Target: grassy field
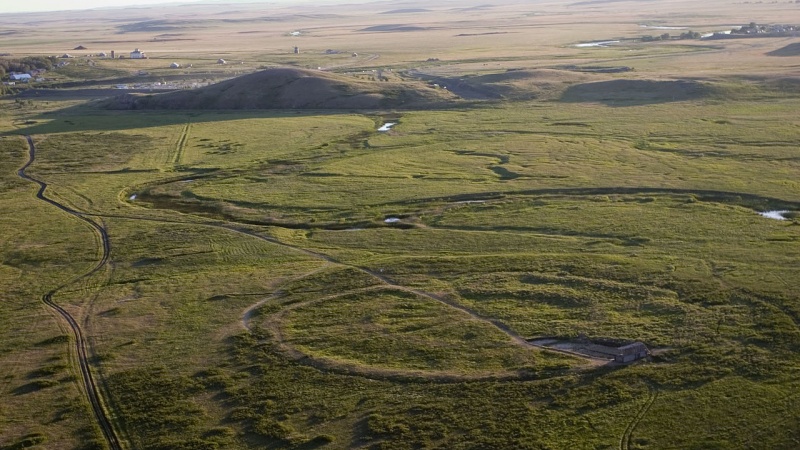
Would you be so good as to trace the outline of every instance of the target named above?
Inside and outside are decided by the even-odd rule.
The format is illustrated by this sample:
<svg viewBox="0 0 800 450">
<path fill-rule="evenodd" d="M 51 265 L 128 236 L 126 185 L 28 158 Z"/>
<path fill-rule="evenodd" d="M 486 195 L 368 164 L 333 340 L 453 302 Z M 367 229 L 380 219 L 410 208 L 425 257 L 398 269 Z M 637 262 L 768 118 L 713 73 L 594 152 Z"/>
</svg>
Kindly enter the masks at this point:
<svg viewBox="0 0 800 450">
<path fill-rule="evenodd" d="M 795 448 L 800 445 L 800 288 L 800 123 L 796 57 L 768 55 L 797 41 L 793 37 L 642 42 L 640 36 L 664 32 L 644 25 L 712 33 L 740 23 L 800 23 L 800 8 L 792 3 L 677 2 L 573 5 L 556 2 L 400 6 L 390 2 L 332 6 L 204 6 L 140 10 L 135 17 L 121 19 L 117 10 L 81 13 L 86 25 L 80 33 L 65 23 L 75 12 L 19 34 L 18 23 L 48 19 L 46 14 L 0 15 L 0 28 L 12 57 L 64 53 L 83 43 L 89 53 L 140 47 L 152 56 L 147 61 L 111 60 L 79 55 L 66 68 L 54 70 L 46 85 L 88 100 L 96 94 L 80 92 L 138 79 L 151 83 L 167 77 L 200 83 L 276 66 L 327 69 L 371 83 L 381 68 L 388 79 L 430 89 L 434 83 L 470 98 L 424 110 L 109 111 L 90 101 L 65 100 L 46 93 L 0 98 L 0 399 L 0 448 L 99 449 L 110 448 L 85 397 L 71 331 L 42 300 L 47 291 L 80 325 L 107 414 L 124 449 L 370 448 L 527 449 Z M 535 338 L 575 342 L 582 338 L 617 345 L 641 340 L 654 355 L 627 366 L 530 345 Z M 48 184 L 44 196 L 99 224 L 111 242 L 108 264 L 87 275 L 104 257 L 97 230 L 76 216 L 36 199 L 36 186 L 17 175 L 29 156 L 24 134 L 35 142 L 36 159 L 25 173 Z M 574 47 L 579 42 L 621 40 L 610 47 Z M 757 213 L 782 210 L 786 220 L 773 220 Z M 591 71 L 624 66 L 632 71 Z"/>
</svg>

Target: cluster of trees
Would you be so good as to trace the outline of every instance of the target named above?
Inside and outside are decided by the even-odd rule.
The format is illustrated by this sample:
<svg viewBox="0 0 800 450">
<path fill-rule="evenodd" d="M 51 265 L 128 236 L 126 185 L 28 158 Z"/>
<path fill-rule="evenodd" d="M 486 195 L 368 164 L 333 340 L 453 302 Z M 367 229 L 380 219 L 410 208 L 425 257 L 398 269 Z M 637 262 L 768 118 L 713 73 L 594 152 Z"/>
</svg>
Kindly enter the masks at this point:
<svg viewBox="0 0 800 450">
<path fill-rule="evenodd" d="M 663 34 L 658 36 L 646 35 L 640 39 L 644 42 L 649 42 L 674 39 L 668 32 Z M 688 31 L 683 33 L 678 36 L 674 37 L 676 39 L 699 39 L 702 35 L 698 32 Z"/>
<path fill-rule="evenodd" d="M 36 57 L 28 57 L 21 59 L 0 59 L 0 78 L 11 72 L 26 73 L 32 70 L 39 69 L 51 70 L 57 63 L 57 57 L 50 57 L 38 56 Z"/>
<path fill-rule="evenodd" d="M 689 32 L 682 33 L 679 37 L 679 39 L 698 39 L 702 36 L 699 32 L 687 31 Z"/>
</svg>

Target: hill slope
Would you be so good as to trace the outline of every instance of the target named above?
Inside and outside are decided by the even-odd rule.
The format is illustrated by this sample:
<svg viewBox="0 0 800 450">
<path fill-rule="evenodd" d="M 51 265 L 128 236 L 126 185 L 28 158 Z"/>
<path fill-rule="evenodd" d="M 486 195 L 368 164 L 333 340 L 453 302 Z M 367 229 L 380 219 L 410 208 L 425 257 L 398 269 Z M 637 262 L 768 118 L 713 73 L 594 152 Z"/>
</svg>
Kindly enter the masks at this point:
<svg viewBox="0 0 800 450">
<path fill-rule="evenodd" d="M 767 55 L 772 56 L 787 57 L 796 56 L 800 56 L 800 42 L 796 42 L 775 50 L 767 53 Z"/>
<path fill-rule="evenodd" d="M 365 81 L 330 73 L 292 68 L 275 68 L 238 77 L 199 89 L 148 95 L 138 95 L 126 94 L 115 98 L 106 105 L 112 109 L 201 109 L 205 110 L 226 109 L 357 109 L 427 107 L 441 105 L 455 99 L 450 93 L 411 84 Z"/>
</svg>

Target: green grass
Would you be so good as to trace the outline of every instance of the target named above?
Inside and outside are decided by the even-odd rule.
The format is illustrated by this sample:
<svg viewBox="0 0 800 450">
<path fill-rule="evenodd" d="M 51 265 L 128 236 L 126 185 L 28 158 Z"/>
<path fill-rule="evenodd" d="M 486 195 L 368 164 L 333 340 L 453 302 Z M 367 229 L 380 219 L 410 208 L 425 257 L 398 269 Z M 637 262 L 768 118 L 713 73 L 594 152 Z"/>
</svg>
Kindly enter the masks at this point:
<svg viewBox="0 0 800 450">
<path fill-rule="evenodd" d="M 683 101 L 637 98 L 616 102 L 558 102 L 559 78 L 551 73 L 546 99 L 538 99 L 510 80 L 508 94 L 527 101 L 464 105 L 446 110 L 346 112 L 107 112 L 85 105 L 4 101 L 0 121 L 0 293 L 0 381 L 0 448 L 103 449 L 102 439 L 77 381 L 70 340 L 40 300 L 45 292 L 66 283 L 54 298 L 80 320 L 92 354 L 91 364 L 123 440 L 133 449 L 361 448 L 380 449 L 437 448 L 619 448 L 628 436 L 632 448 L 792 448 L 797 446 L 800 301 L 796 284 L 800 254 L 797 98 L 790 86 L 726 73 L 706 78 L 712 95 Z M 548 63 L 636 65 L 635 78 L 646 79 L 671 62 L 676 66 L 705 49 L 672 45 L 636 45 L 593 51 L 562 47 L 495 56 L 496 49 L 465 41 L 438 64 L 443 73 L 458 76 L 464 70 L 503 80 L 503 69 L 528 63 L 539 53 Z M 580 358 L 521 346 L 502 330 L 521 336 L 643 341 L 658 352 L 651 360 L 629 366 L 597 367 Z M 15 175 L 28 156 L 25 142 L 16 134 L 32 134 L 39 151 L 29 173 L 49 183 L 46 196 L 85 213 L 107 228 L 111 242 L 110 266 L 91 277 L 68 283 L 94 267 L 100 254 L 92 229 L 34 197 L 36 187 Z M 773 221 L 755 213 L 771 209 L 793 210 L 792 221 Z M 407 65 L 408 56 L 396 49 L 372 64 Z M 376 132 L 386 116 L 399 123 L 389 133 Z M 309 52 L 298 61 L 310 64 L 326 58 Z M 75 66 L 70 77 L 86 77 L 85 67 Z"/>
<path fill-rule="evenodd" d="M 659 445 L 686 448 L 722 448 L 756 446 L 780 447 L 797 439 L 796 430 L 790 423 L 797 418 L 794 409 L 797 405 L 796 386 L 792 383 L 760 383 L 735 377 L 709 383 L 695 390 L 663 393 L 653 407 L 650 415 L 645 417 L 637 429 L 635 439 L 641 448 L 649 448 Z M 689 421 L 697 426 L 698 431 L 692 431 L 689 438 L 684 431 Z M 753 410 L 761 410 L 761 415 L 753 416 L 746 412 Z M 669 417 L 681 417 L 679 422 Z M 712 398 L 714 406 L 709 405 Z"/>
<path fill-rule="evenodd" d="M 491 326 L 473 319 L 461 312 L 431 299 L 400 291 L 374 290 L 358 294 L 353 294 L 325 300 L 308 302 L 286 313 L 281 323 L 287 343 L 312 356 L 345 361 L 378 368 L 395 368 L 460 374 L 481 373 L 496 373 L 523 369 L 544 370 L 548 364 L 539 363 L 546 359 L 532 349 L 522 349 L 513 344 L 508 337 Z"/>
<path fill-rule="evenodd" d="M 0 447 L 5 448 L 27 448 L 37 443 L 53 448 L 86 448 L 100 436 L 88 405 L 76 383 L 75 371 L 69 353 L 73 345 L 52 314 L 42 303 L 42 295 L 90 268 L 96 256 L 92 232 L 82 224 L 40 202 L 33 202 L 34 186 L 16 177 L 15 173 L 27 157 L 27 147 L 23 139 L 7 137 L 0 140 L 2 182 L 0 186 L 0 207 L 4 212 L 0 218 L 3 239 L 0 245 L 0 290 L 3 300 L 0 304 L 0 325 L 5 332 L 0 344 L 0 387 Z M 58 294 L 55 299 L 59 301 L 64 297 Z M 31 227 L 31 221 L 41 225 Z"/>
<path fill-rule="evenodd" d="M 187 211 L 203 209 L 207 214 L 238 217 L 250 221 L 331 226 L 377 224 L 389 214 L 427 214 L 428 205 L 418 199 L 475 195 L 477 200 L 482 195 L 571 188 L 606 188 L 610 194 L 616 189 L 643 187 L 697 192 L 707 190 L 767 197 L 759 206 L 770 207 L 769 198 L 790 201 L 800 187 L 790 180 L 797 161 L 792 150 L 798 141 L 787 129 L 774 126 L 789 105 L 778 105 L 763 116 L 743 118 L 735 114 L 737 107 L 678 104 L 667 107 L 647 106 L 611 111 L 608 107 L 535 106 L 535 115 L 521 115 L 522 108 L 508 107 L 460 112 L 418 112 L 405 114 L 393 133 L 367 136 L 347 144 L 349 137 L 364 132 L 365 128 L 340 129 L 340 143 L 290 148 L 305 149 L 291 158 L 291 163 L 272 148 L 263 150 L 264 160 L 243 159 L 248 141 L 226 142 L 209 140 L 200 147 L 192 143 L 186 150 L 197 159 L 186 167 L 202 168 L 219 157 L 247 164 L 253 169 L 247 174 L 222 171 L 188 184 L 179 181 L 143 191 L 152 202 L 169 201 Z M 587 124 L 579 130 L 558 125 L 566 120 Z M 645 133 L 636 125 L 640 116 L 651 117 Z M 291 138 L 303 127 L 298 121 L 285 136 Z M 203 127 L 199 119 L 192 129 L 200 140 Z M 201 158 L 199 148 L 208 148 Z M 302 121 L 317 121 L 311 116 Z"/>
<path fill-rule="evenodd" d="M 125 437 L 141 448 L 372 445 L 376 448 L 512 446 L 616 446 L 627 424 L 655 391 L 659 395 L 630 438 L 634 446 L 737 445 L 750 428 L 709 432 L 675 416 L 689 400 L 702 412 L 710 389 L 735 389 L 750 397 L 796 371 L 798 299 L 792 288 L 800 240 L 795 224 L 758 217 L 756 209 L 795 208 L 798 195 L 789 173 L 795 169 L 794 134 L 773 122 L 793 108 L 789 100 L 765 110 L 752 103 L 720 105 L 694 103 L 614 109 L 610 107 L 532 104 L 532 112 L 516 106 L 458 111 L 406 112 L 392 133 L 377 134 L 375 118 L 357 115 L 213 114 L 166 116 L 164 121 L 130 112 L 131 126 L 118 127 L 119 113 L 110 120 L 78 112 L 36 125 L 39 154 L 30 172 L 52 184 L 47 194 L 76 208 L 100 215 L 111 236 L 113 269 L 64 291 L 59 302 L 88 310 L 98 373 L 102 375 Z M 523 337 L 586 335 L 671 349 L 655 363 L 623 369 L 589 371 L 576 359 L 518 347 L 496 327 L 438 301 L 389 286 L 361 268 L 386 277 L 392 284 L 441 295 L 483 318 L 496 320 Z M 42 226 L 25 238 L 48 246 L 44 254 L 20 245 L 4 249 L 4 282 L 27 273 L 51 273 L 56 262 L 80 274 L 97 257 L 90 231 L 68 217 L 61 218 L 84 240 L 68 240 Z M 62 363 L 41 361 L 27 370 L 44 377 L 14 382 L 34 395 L 70 386 L 47 381 Z M 764 413 L 740 399 L 734 406 L 744 422 Z M 662 416 L 683 430 L 680 440 L 657 430 Z M 246 308 L 260 302 L 249 321 L 254 330 L 243 333 L 240 321 Z M 10 154 L 23 161 L 23 141 L 7 136 Z M 3 181 L 9 193 L 31 189 L 10 175 Z M 230 229 L 220 227 L 219 219 L 251 223 Z M 405 230 L 382 222 L 388 216 L 400 217 Z M 777 447 L 792 437 L 778 432 L 771 437 Z M 477 377 L 487 381 L 458 383 L 458 377 Z M 35 202 L 39 214 L 58 214 Z M 642 130 L 640 117 L 655 118 Z M 260 227 L 259 223 L 284 224 L 288 227 Z"/>
<path fill-rule="evenodd" d="M 131 126 L 76 111 L 37 125 L 38 160 L 30 172 L 52 184 L 47 194 L 78 209 L 100 215 L 111 236 L 113 269 L 63 291 L 58 301 L 87 311 L 95 359 L 123 434 L 136 448 L 369 447 L 613 447 L 653 391 L 659 394 L 630 439 L 635 446 L 737 445 L 765 412 L 748 401 L 770 385 L 782 386 L 798 365 L 797 297 L 789 282 L 796 277 L 798 232 L 793 224 L 758 217 L 756 210 L 795 205 L 793 134 L 767 121 L 791 110 L 789 101 L 769 109 L 696 104 L 632 107 L 610 117 L 609 107 L 532 104 L 536 119 L 518 107 L 405 113 L 393 133 L 376 134 L 376 118 L 356 115 L 209 114 L 152 118 L 130 112 Z M 588 370 L 580 360 L 516 346 L 499 329 L 438 301 L 391 287 L 361 268 L 383 276 L 396 285 L 441 295 L 484 318 L 496 320 L 523 337 L 585 335 L 672 349 L 652 363 L 628 368 Z M 4 281 L 12 286 L 21 274 L 52 273 L 54 262 L 81 274 L 98 257 L 90 231 L 66 216 L 60 220 L 85 240 L 66 239 L 42 226 L 25 238 L 46 245 L 44 254 L 20 245 L 4 249 Z M 695 428 L 679 406 L 689 401 L 701 415 L 713 389 L 741 393 L 731 407 L 750 428 Z M 75 385 L 49 374 L 65 363 L 44 358 L 27 369 L 36 379 L 15 378 L 12 385 L 32 396 Z M 11 156 L 24 160 L 24 142 L 7 136 Z M 8 192 L 31 190 L 11 175 L 3 181 Z M 251 332 L 242 331 L 242 312 L 262 301 L 250 319 Z M 680 439 L 660 431 L 657 424 L 669 417 L 670 429 L 683 429 Z M 646 133 L 634 121 L 661 111 Z M 792 433 L 770 435 L 776 447 L 790 441 Z M 388 216 L 399 216 L 406 229 L 385 225 Z M 231 229 L 220 227 L 219 219 L 248 222 Z M 59 214 L 36 202 L 37 214 Z M 777 405 L 769 417 L 791 414 Z M 26 348 L 27 336 L 7 349 Z M 41 342 L 58 335 L 51 331 L 32 341 Z M 289 227 L 260 227 L 258 223 L 283 223 Z"/>
</svg>

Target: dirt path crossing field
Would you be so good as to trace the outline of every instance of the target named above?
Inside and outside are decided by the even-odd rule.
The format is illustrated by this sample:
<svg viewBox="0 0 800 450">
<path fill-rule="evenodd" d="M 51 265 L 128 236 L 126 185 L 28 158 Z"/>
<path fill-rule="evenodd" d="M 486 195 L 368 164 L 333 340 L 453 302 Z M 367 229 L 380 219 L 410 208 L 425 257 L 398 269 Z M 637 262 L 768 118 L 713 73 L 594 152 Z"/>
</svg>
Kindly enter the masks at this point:
<svg viewBox="0 0 800 450">
<path fill-rule="evenodd" d="M 44 304 L 56 313 L 72 332 L 75 346 L 74 356 L 81 375 L 79 379 L 90 403 L 96 420 L 103 433 L 105 439 L 112 450 L 123 450 L 112 424 L 106 413 L 100 387 L 95 380 L 89 364 L 89 358 L 86 341 L 80 325 L 72 315 L 53 300 L 54 295 L 61 290 L 79 281 L 95 274 L 105 267 L 108 262 L 110 254 L 110 240 L 105 228 L 90 218 L 45 196 L 48 185 L 44 182 L 27 175 L 25 171 L 34 163 L 36 150 L 33 140 L 30 136 L 26 136 L 29 149 L 29 158 L 23 167 L 19 169 L 17 173 L 19 177 L 38 185 L 39 189 L 36 194 L 36 198 L 47 203 L 77 219 L 87 224 L 98 237 L 102 247 L 102 254 L 100 259 L 91 270 L 70 280 L 58 287 L 44 294 L 42 298 Z"/>
</svg>

